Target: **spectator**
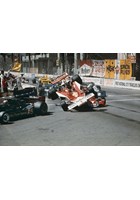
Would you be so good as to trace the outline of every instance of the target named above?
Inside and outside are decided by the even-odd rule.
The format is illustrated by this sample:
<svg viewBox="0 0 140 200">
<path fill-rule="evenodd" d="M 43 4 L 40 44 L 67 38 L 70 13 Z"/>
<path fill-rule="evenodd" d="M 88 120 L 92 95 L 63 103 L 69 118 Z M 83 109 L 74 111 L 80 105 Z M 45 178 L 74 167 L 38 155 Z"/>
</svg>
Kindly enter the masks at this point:
<svg viewBox="0 0 140 200">
<path fill-rule="evenodd" d="M 4 70 L 1 70 L 0 77 L 0 85 L 1 89 L 0 92 L 3 93 L 3 80 L 4 74 Z"/>
<path fill-rule="evenodd" d="M 8 96 L 8 85 L 6 76 L 3 76 L 2 85 L 3 89 L 3 93 L 7 96 Z"/>
</svg>

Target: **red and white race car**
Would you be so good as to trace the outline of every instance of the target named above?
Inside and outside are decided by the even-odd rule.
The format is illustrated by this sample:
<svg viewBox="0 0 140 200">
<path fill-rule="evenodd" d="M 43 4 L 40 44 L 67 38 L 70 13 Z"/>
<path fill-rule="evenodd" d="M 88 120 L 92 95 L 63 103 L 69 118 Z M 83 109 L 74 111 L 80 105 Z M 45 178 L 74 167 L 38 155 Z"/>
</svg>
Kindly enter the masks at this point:
<svg viewBox="0 0 140 200">
<path fill-rule="evenodd" d="M 52 87 L 48 92 L 48 98 L 52 99 L 53 100 L 57 98 L 59 98 L 62 100 L 61 105 L 64 111 L 72 110 L 74 109 L 80 111 L 87 110 L 91 110 L 100 106 L 105 106 L 106 104 L 106 92 L 101 90 L 101 86 L 97 86 L 93 83 L 83 84 L 81 77 L 78 75 L 74 75 L 71 79 L 70 77 L 63 82 L 60 87 Z"/>
</svg>

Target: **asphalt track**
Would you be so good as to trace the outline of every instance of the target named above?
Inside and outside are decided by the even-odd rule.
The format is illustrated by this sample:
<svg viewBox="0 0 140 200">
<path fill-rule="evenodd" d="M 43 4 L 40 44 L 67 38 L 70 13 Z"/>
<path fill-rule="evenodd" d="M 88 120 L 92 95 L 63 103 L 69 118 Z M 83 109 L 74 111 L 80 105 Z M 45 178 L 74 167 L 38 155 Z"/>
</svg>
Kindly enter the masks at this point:
<svg viewBox="0 0 140 200">
<path fill-rule="evenodd" d="M 131 89 L 124 89 L 109 87 L 104 88 L 107 93 L 107 106 L 102 108 L 97 108 L 90 112 L 64 112 L 59 105 L 59 100 L 51 101 L 53 100 L 47 100 L 49 111 L 48 115 L 44 116 L 39 116 L 21 120 L 18 120 L 7 125 L 0 125 L 0 146 L 139 146 L 140 144 L 140 91 Z"/>
</svg>

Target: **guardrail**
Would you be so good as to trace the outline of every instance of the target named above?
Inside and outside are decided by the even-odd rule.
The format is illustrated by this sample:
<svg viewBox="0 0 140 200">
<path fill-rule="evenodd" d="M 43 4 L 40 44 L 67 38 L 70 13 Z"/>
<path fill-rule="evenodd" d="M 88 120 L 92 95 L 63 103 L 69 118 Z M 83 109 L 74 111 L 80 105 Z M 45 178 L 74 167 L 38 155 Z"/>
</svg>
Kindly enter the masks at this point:
<svg viewBox="0 0 140 200">
<path fill-rule="evenodd" d="M 108 79 L 102 78 L 86 77 L 82 77 L 82 80 L 85 82 L 93 82 L 98 85 L 105 86 L 107 86 L 121 88 L 136 89 L 140 89 L 140 81 L 130 80 L 122 80 Z"/>
</svg>

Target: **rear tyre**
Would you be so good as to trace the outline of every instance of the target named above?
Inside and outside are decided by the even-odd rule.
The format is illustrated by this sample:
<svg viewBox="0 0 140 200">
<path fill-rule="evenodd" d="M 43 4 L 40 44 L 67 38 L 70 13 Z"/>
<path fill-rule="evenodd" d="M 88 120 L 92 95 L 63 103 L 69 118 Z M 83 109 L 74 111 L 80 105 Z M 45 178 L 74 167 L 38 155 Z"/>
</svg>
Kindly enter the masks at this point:
<svg viewBox="0 0 140 200">
<path fill-rule="evenodd" d="M 72 78 L 73 83 L 75 81 L 79 83 L 80 84 L 82 84 L 82 80 L 80 76 L 77 74 L 75 74 Z"/>
<path fill-rule="evenodd" d="M 61 106 L 63 110 L 64 111 L 68 111 L 68 104 L 65 103 L 67 102 L 63 102 L 61 105 Z"/>
<path fill-rule="evenodd" d="M 34 105 L 34 110 L 35 114 L 42 115 L 43 115 L 47 114 L 48 110 L 48 107 L 46 103 L 44 102 L 35 102 Z"/>
<path fill-rule="evenodd" d="M 87 102 L 82 105 L 78 107 L 79 106 L 75 107 L 75 110 L 83 112 L 90 111 L 94 110 L 93 109 L 93 107 L 91 103 Z"/>
<path fill-rule="evenodd" d="M 48 98 L 54 100 L 58 98 L 58 96 L 55 89 L 53 88 L 51 88 L 48 92 Z"/>
</svg>

